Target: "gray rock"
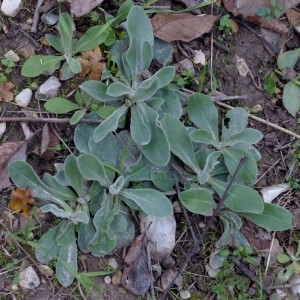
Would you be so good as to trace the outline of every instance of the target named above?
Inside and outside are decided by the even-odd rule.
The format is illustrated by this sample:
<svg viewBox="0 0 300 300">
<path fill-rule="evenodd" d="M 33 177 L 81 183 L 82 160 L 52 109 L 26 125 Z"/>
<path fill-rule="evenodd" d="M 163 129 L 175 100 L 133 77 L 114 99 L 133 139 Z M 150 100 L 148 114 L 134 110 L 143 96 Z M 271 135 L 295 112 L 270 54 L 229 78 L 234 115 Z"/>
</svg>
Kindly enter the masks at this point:
<svg viewBox="0 0 300 300">
<path fill-rule="evenodd" d="M 22 107 L 27 107 L 29 104 L 32 98 L 32 90 L 28 88 L 27 88 L 23 90 L 18 94 L 16 95 L 15 100 L 16 104 Z"/>
<path fill-rule="evenodd" d="M 19 277 L 19 286 L 24 289 L 28 289 L 31 290 L 37 288 L 40 284 L 40 280 L 37 274 L 32 266 L 29 266 L 20 272 Z"/>
<path fill-rule="evenodd" d="M 40 86 L 36 92 L 35 97 L 38 99 L 49 99 L 58 96 L 61 84 L 58 78 L 54 76 L 52 76 L 47 80 Z"/>
<path fill-rule="evenodd" d="M 166 257 L 171 254 L 175 245 L 175 241 L 176 223 L 174 215 L 164 217 L 141 216 L 141 229 L 142 233 L 146 231 L 146 235 L 149 242 L 150 252 L 151 258 L 153 261 L 161 263 Z"/>
<path fill-rule="evenodd" d="M 1 12 L 6 15 L 12 17 L 16 16 L 18 12 L 19 12 L 23 5 L 24 1 L 25 0 L 3 0 L 1 7 Z"/>
</svg>

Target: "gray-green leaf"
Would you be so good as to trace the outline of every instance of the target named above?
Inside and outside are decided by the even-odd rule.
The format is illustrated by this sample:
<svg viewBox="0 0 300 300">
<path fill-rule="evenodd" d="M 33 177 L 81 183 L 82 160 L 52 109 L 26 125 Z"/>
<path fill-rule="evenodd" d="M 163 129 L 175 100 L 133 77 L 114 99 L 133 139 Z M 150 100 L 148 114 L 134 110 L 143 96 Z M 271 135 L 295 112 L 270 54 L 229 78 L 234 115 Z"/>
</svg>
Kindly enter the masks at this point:
<svg viewBox="0 0 300 300">
<path fill-rule="evenodd" d="M 291 115 L 295 117 L 297 113 L 300 109 L 300 86 L 292 81 L 290 81 L 284 86 L 282 99 L 283 101 L 284 106 Z"/>
<path fill-rule="evenodd" d="M 184 191 L 178 194 L 178 196 L 182 204 L 190 211 L 197 214 L 206 215 L 212 211 L 216 206 L 216 204 L 211 194 L 208 189 L 202 188 L 198 188 L 200 189 L 192 189 Z"/>
<path fill-rule="evenodd" d="M 54 97 L 56 98 L 52 98 L 47 101 L 44 106 L 45 106 L 46 110 L 50 112 L 50 113 L 59 114 L 64 114 L 81 108 L 80 107 L 77 103 L 74 103 L 64 98 L 60 97 Z"/>
</svg>

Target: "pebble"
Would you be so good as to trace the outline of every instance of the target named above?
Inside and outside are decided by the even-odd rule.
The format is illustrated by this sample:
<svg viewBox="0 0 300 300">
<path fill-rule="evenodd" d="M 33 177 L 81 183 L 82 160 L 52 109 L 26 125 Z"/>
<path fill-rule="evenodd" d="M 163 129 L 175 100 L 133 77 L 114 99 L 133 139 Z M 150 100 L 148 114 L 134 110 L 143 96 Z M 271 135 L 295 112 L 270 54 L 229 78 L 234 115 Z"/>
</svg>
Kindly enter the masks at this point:
<svg viewBox="0 0 300 300">
<path fill-rule="evenodd" d="M 5 15 L 12 17 L 15 17 L 17 14 L 21 9 L 23 5 L 24 1 L 25 0 L 3 0 L 1 7 L 1 12 Z"/>
<path fill-rule="evenodd" d="M 8 52 L 4 54 L 5 58 L 12 58 L 13 62 L 15 62 L 15 63 L 20 61 L 20 57 L 12 50 L 9 50 Z"/>
<path fill-rule="evenodd" d="M 53 269 L 52 270 L 49 266 L 45 265 L 38 265 L 39 272 L 43 275 L 48 276 L 53 276 L 54 272 Z"/>
<path fill-rule="evenodd" d="M 6 123 L 2 122 L 1 124 L 0 122 L 0 139 L 1 139 L 6 130 Z"/>
<path fill-rule="evenodd" d="M 112 284 L 116 286 L 116 285 L 120 285 L 121 283 L 122 272 L 120 271 L 116 272 L 112 277 Z"/>
<path fill-rule="evenodd" d="M 118 263 L 115 258 L 109 258 L 107 262 L 109 267 L 110 267 L 114 270 L 118 269 Z"/>
<path fill-rule="evenodd" d="M 36 272 L 32 266 L 29 266 L 20 272 L 19 277 L 19 286 L 24 289 L 27 289 L 32 290 L 36 288 L 40 285 L 40 280 Z"/>
<path fill-rule="evenodd" d="M 183 291 L 180 291 L 180 298 L 183 299 L 189 299 L 191 296 L 190 292 L 185 290 L 181 290 Z"/>
<path fill-rule="evenodd" d="M 104 280 L 105 284 L 110 284 L 112 280 L 110 276 L 105 276 Z"/>
<path fill-rule="evenodd" d="M 36 92 L 35 97 L 38 99 L 49 99 L 58 96 L 60 89 L 61 84 L 56 76 L 51 76 L 50 78 L 46 80 L 43 84 L 39 86 L 38 90 Z"/>
<path fill-rule="evenodd" d="M 16 104 L 22 107 L 27 107 L 29 104 L 32 98 L 32 90 L 28 88 L 25 89 L 20 92 L 20 93 L 15 96 L 15 100 Z"/>
</svg>

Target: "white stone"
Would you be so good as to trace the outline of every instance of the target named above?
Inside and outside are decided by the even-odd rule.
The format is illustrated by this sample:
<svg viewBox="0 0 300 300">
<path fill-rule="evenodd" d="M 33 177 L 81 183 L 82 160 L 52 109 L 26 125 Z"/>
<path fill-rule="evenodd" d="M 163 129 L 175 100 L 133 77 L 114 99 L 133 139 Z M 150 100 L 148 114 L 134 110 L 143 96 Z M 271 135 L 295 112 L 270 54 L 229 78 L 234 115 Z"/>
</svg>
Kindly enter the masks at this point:
<svg viewBox="0 0 300 300">
<path fill-rule="evenodd" d="M 294 296 L 300 296 L 300 276 L 298 275 L 296 275 L 296 276 L 289 280 L 288 284 L 289 283 L 292 287 L 291 286 L 292 293 Z M 298 297 L 296 298 L 299 299 Z"/>
<path fill-rule="evenodd" d="M 31 290 L 37 288 L 40 284 L 40 280 L 37 274 L 32 266 L 29 266 L 20 272 L 19 277 L 19 286 L 24 289 L 28 289 Z"/>
<path fill-rule="evenodd" d="M 15 62 L 15 63 L 20 61 L 20 57 L 12 50 L 9 50 L 8 52 L 4 54 L 5 58 L 12 58 L 13 62 Z"/>
<path fill-rule="evenodd" d="M 29 104 L 32 98 L 32 90 L 28 88 L 25 89 L 20 92 L 20 93 L 15 96 L 15 100 L 16 104 L 22 107 L 27 107 Z"/>
<path fill-rule="evenodd" d="M 110 284 L 112 280 L 110 276 L 105 276 L 104 280 L 105 284 Z"/>
<path fill-rule="evenodd" d="M 47 80 L 40 86 L 39 87 L 35 95 L 37 99 L 49 99 L 58 96 L 61 84 L 58 78 L 54 76 L 52 76 Z"/>
<path fill-rule="evenodd" d="M 2 122 L 1 124 L 0 122 L 0 139 L 1 139 L 6 130 L 6 123 Z"/>
<path fill-rule="evenodd" d="M 191 296 L 190 292 L 185 290 L 181 290 L 183 291 L 180 291 L 180 298 L 183 299 L 189 299 Z"/>
<path fill-rule="evenodd" d="M 12 17 L 16 16 L 18 12 L 19 12 L 23 5 L 24 1 L 25 0 L 3 0 L 1 7 L 1 12 L 6 15 Z"/>
<path fill-rule="evenodd" d="M 107 264 L 108 262 L 108 266 L 112 268 L 114 270 L 118 269 L 118 263 L 115 258 L 109 258 Z"/>
<path fill-rule="evenodd" d="M 281 183 L 283 184 L 279 184 L 266 187 L 262 188 L 260 191 L 262 195 L 263 199 L 265 203 L 271 203 L 276 197 L 285 192 L 290 188 L 289 184 Z"/>
<path fill-rule="evenodd" d="M 45 265 L 38 265 L 38 268 L 41 274 L 45 276 L 53 276 L 54 272 L 49 266 Z"/>
<path fill-rule="evenodd" d="M 161 217 L 145 216 L 146 215 L 141 216 L 141 229 L 142 233 L 146 231 L 146 235 L 149 242 L 150 251 L 151 259 L 156 262 L 162 262 L 166 256 L 171 254 L 175 245 L 175 241 L 176 223 L 174 215 L 165 217 Z"/>
</svg>

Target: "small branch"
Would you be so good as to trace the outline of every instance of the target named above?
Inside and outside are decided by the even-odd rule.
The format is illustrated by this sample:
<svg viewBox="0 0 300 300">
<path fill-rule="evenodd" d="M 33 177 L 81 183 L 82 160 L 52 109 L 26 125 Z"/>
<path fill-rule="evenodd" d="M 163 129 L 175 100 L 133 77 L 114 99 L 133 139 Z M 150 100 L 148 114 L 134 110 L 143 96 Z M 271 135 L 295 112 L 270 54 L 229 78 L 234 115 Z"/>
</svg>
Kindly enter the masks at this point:
<svg viewBox="0 0 300 300">
<path fill-rule="evenodd" d="M 42 123 L 54 123 L 61 124 L 70 123 L 70 118 L 43 118 L 23 117 L 0 117 L 0 123 L 4 123 L 5 122 L 9 123 L 14 122 L 23 122 Z M 82 119 L 76 124 L 80 123 L 81 124 L 99 124 L 103 121 L 99 120 L 96 120 Z"/>
<path fill-rule="evenodd" d="M 171 282 L 164 292 L 163 296 L 162 296 L 161 300 L 165 300 L 171 287 L 172 287 L 176 280 L 182 273 L 191 259 L 193 255 L 197 252 L 199 247 L 203 242 L 208 232 L 212 227 L 214 223 L 216 218 L 221 210 L 226 199 L 229 191 L 236 178 L 239 171 L 246 159 L 245 157 L 240 160 L 240 161 L 234 173 L 225 190 L 223 195 L 217 205 L 215 210 L 214 210 L 213 214 L 209 220 L 198 241 L 193 246 L 189 252 L 188 253 L 185 259 L 181 264 L 179 269 Z"/>
<path fill-rule="evenodd" d="M 271 293 L 270 289 L 263 284 L 257 277 L 249 268 L 247 265 L 246 265 L 236 257 L 232 256 L 229 256 L 228 259 L 234 263 L 236 267 L 240 269 L 248 278 L 259 286 L 262 285 L 262 288 L 267 295 L 270 295 Z"/>
</svg>

